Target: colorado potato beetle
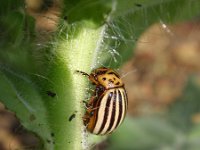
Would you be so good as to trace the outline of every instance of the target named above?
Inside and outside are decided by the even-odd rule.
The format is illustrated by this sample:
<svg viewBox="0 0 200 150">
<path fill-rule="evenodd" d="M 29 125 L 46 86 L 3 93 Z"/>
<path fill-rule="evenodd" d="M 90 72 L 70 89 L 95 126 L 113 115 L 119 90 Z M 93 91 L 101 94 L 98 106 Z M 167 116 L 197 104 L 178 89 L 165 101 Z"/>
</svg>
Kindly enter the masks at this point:
<svg viewBox="0 0 200 150">
<path fill-rule="evenodd" d="M 86 103 L 87 108 L 85 114 L 83 118 L 84 124 L 87 128 L 88 131 L 94 134 L 101 135 L 109 134 L 112 132 L 121 124 L 125 117 L 127 110 L 128 104 L 128 100 L 124 84 L 121 79 L 118 73 L 116 73 L 113 69 L 103 67 L 93 70 L 91 74 L 88 74 L 84 72 L 80 71 L 77 71 L 83 75 L 87 76 L 92 83 L 92 84 L 96 86 L 95 90 L 92 96 L 87 104 Z"/>
</svg>

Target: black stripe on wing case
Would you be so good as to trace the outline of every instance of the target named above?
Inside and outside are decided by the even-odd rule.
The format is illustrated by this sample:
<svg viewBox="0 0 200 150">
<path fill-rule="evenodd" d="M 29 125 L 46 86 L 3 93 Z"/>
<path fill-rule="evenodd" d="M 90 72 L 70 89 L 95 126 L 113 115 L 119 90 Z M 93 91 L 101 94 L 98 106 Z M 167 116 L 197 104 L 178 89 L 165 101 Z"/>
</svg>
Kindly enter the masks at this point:
<svg viewBox="0 0 200 150">
<path fill-rule="evenodd" d="M 122 116 L 122 112 L 124 111 L 123 108 L 122 104 L 123 104 L 122 100 L 122 96 L 120 90 L 118 90 L 118 95 L 119 99 L 118 97 L 119 109 L 119 114 L 116 126 L 115 125 L 115 129 L 119 124 Z"/>
<path fill-rule="evenodd" d="M 117 94 L 116 89 L 114 92 L 113 105 L 112 113 L 110 122 L 109 126 L 107 130 L 107 132 L 112 132 L 110 131 L 112 128 L 114 123 L 116 118 L 115 119 L 116 105 L 117 101 L 118 102 L 116 98 L 117 98 Z"/>
<path fill-rule="evenodd" d="M 109 120 L 107 120 L 110 106 L 111 100 L 113 96 L 113 92 L 110 92 L 107 100 L 105 110 L 104 109 L 105 112 L 103 118 L 104 116 L 103 121 L 101 127 L 98 133 L 99 135 L 101 133 L 104 128 L 107 121 L 111 121 Z"/>
</svg>

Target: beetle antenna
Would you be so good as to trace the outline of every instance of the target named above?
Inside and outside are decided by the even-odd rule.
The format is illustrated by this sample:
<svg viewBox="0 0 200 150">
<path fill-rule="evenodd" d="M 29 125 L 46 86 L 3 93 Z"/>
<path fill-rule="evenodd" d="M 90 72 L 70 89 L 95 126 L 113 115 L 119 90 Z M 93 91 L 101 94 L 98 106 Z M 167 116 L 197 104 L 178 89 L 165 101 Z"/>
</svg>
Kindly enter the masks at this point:
<svg viewBox="0 0 200 150">
<path fill-rule="evenodd" d="M 88 76 L 90 75 L 85 72 L 78 70 L 76 70 L 76 73 L 79 73 L 85 76 L 87 76 L 90 77 Z"/>
<path fill-rule="evenodd" d="M 134 73 L 138 70 L 137 69 L 133 69 L 135 70 L 130 71 L 125 74 L 120 77 L 123 78 L 132 73 Z"/>
</svg>

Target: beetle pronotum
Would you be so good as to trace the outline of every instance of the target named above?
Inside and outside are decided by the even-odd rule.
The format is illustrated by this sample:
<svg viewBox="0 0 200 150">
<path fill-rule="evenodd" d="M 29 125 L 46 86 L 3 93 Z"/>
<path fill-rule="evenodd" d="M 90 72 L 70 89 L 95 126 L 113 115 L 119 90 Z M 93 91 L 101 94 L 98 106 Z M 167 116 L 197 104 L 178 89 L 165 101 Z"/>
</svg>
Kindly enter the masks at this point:
<svg viewBox="0 0 200 150">
<path fill-rule="evenodd" d="M 89 80 L 93 83 L 92 84 L 96 85 L 95 91 L 87 104 L 87 107 L 86 112 L 83 118 L 84 124 L 85 125 L 86 125 L 88 131 L 94 134 L 101 135 L 109 134 L 112 132 L 121 124 L 125 117 L 127 110 L 128 105 L 128 101 L 126 91 L 124 87 L 124 84 L 117 73 L 111 69 L 103 67 L 102 67 L 94 70 L 93 70 L 91 74 L 87 74 L 87 73 L 80 71 L 76 71 L 83 75 L 88 76 Z"/>
</svg>

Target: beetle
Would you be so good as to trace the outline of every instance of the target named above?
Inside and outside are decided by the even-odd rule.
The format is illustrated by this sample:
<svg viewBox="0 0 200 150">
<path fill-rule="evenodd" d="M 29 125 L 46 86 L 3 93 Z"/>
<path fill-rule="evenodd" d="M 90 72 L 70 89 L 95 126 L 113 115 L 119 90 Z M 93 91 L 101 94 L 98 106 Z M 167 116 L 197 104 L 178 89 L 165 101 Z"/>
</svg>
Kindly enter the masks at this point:
<svg viewBox="0 0 200 150">
<path fill-rule="evenodd" d="M 91 74 L 88 74 L 82 71 L 76 71 L 83 75 L 88 77 L 92 84 L 96 86 L 94 92 L 89 101 L 86 105 L 86 111 L 84 116 L 83 119 L 84 124 L 89 132 L 90 132 L 97 135 L 103 135 L 112 133 L 122 122 L 124 119 L 127 111 L 128 105 L 128 100 L 126 91 L 123 83 L 118 73 L 117 73 L 112 69 L 103 67 L 99 67 L 101 68 L 94 69 Z"/>
</svg>

